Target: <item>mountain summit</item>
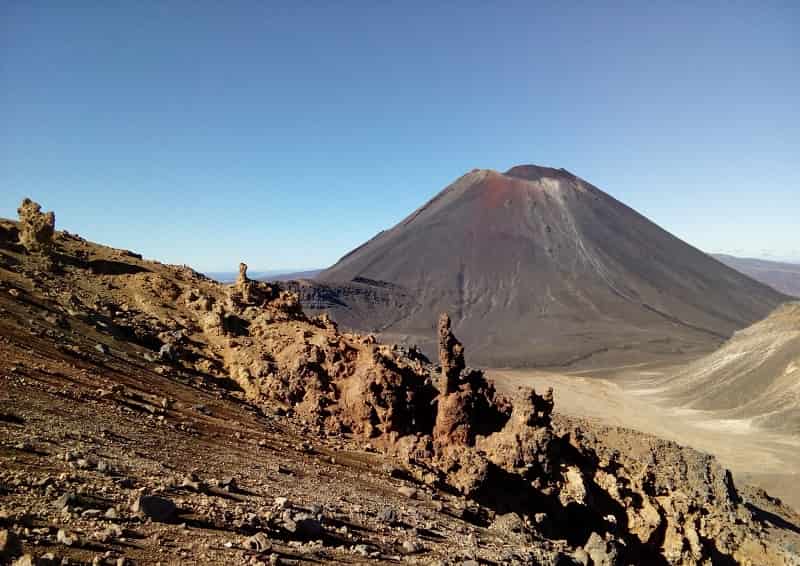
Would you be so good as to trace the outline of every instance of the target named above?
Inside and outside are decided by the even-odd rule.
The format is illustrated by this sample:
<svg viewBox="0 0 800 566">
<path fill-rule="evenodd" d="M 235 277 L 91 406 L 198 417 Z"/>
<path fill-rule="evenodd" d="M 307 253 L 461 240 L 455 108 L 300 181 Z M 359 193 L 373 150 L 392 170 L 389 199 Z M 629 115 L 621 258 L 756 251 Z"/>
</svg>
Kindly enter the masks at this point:
<svg viewBox="0 0 800 566">
<path fill-rule="evenodd" d="M 735 331 L 761 318 L 787 297 L 737 272 L 682 241 L 596 187 L 565 170 L 523 164 L 502 172 L 475 169 L 454 182 L 401 222 L 352 251 L 315 278 L 319 285 L 299 284 L 308 307 L 329 311 L 344 326 L 380 332 L 388 339 L 418 344 L 431 353 L 437 312 L 452 312 L 454 330 L 461 336 L 474 362 L 489 365 L 563 365 L 586 359 L 635 358 L 637 353 L 658 354 L 709 350 Z"/>
</svg>

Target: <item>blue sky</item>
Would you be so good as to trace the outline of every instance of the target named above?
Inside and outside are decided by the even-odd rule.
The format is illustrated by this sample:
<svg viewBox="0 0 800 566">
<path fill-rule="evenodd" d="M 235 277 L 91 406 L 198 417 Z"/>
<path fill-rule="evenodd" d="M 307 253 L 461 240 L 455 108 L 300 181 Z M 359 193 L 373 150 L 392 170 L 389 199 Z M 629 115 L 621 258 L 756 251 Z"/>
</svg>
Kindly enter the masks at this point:
<svg viewBox="0 0 800 566">
<path fill-rule="evenodd" d="M 705 250 L 800 259 L 800 2 L 678 2 L 496 2 L 305 1 L 301 2 L 123 1 L 40 2 L 8 0 L 0 4 L 0 216 L 12 217 L 22 196 L 30 196 L 56 212 L 59 226 L 97 241 L 137 250 L 150 257 L 207 270 L 232 270 L 242 259 L 258 270 L 325 266 L 379 231 L 392 225 L 464 172 L 476 167 L 503 170 L 520 162 L 564 167 L 612 194 L 680 237 Z"/>
</svg>

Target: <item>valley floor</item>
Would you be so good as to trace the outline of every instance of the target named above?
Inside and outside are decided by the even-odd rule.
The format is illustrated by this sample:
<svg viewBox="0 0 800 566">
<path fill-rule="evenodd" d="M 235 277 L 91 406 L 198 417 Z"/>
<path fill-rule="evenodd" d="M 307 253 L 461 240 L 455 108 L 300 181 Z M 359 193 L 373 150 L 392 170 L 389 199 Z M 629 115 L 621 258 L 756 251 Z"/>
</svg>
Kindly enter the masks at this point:
<svg viewBox="0 0 800 566">
<path fill-rule="evenodd" d="M 583 417 L 609 425 L 630 428 L 674 441 L 714 455 L 732 471 L 738 484 L 747 483 L 762 488 L 795 508 L 800 510 L 800 490 L 797 486 L 800 478 L 800 438 L 787 434 L 775 433 L 759 429 L 746 419 L 723 419 L 708 411 L 698 411 L 671 405 L 661 394 L 664 381 L 673 373 L 674 365 L 635 364 L 627 366 L 559 373 L 555 371 L 496 369 L 487 372 L 501 393 L 510 394 L 519 386 L 532 386 L 538 390 L 550 387 L 554 388 L 557 412 L 571 416 Z"/>
</svg>

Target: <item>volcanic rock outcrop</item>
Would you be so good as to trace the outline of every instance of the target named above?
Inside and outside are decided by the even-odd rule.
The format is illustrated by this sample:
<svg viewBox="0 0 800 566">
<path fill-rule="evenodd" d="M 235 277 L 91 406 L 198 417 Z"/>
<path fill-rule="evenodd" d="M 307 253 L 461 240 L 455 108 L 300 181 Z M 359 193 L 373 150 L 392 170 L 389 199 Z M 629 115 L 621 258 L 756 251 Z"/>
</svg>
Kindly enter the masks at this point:
<svg viewBox="0 0 800 566">
<path fill-rule="evenodd" d="M 18 209 L 19 219 L 19 239 L 21 244 L 31 253 L 45 253 L 49 251 L 52 246 L 52 240 L 55 228 L 55 216 L 54 212 L 42 213 L 40 205 L 27 198 L 25 198 Z"/>
<path fill-rule="evenodd" d="M 787 297 L 725 266 L 685 243 L 594 186 L 563 169 L 521 165 L 503 173 L 480 169 L 467 173 L 391 229 L 382 232 L 309 281 L 291 284 L 308 310 L 328 313 L 345 328 L 379 333 L 387 340 L 420 345 L 428 355 L 436 352 L 435 313 L 450 312 L 454 329 L 468 350 L 471 362 L 493 367 L 565 365 L 587 360 L 591 363 L 627 362 L 680 353 L 712 350 L 735 331 L 762 318 Z"/>
<path fill-rule="evenodd" d="M 439 347 L 439 358 L 441 366 L 442 380 L 442 388 L 444 393 L 449 393 L 454 392 L 457 386 L 457 381 L 461 372 L 465 367 L 463 346 L 455 337 L 451 330 L 451 321 L 448 313 L 444 313 L 440 316 L 438 325 Z"/>
<path fill-rule="evenodd" d="M 551 425 L 551 417 L 554 406 L 553 390 L 549 389 L 541 396 L 532 389 L 521 389 L 513 407 L 513 411 L 508 422 L 497 434 L 485 439 L 479 444 L 479 448 L 488 454 L 492 462 L 509 472 L 521 475 L 540 484 L 543 479 L 550 478 L 556 468 L 558 453 L 557 441 Z"/>
</svg>

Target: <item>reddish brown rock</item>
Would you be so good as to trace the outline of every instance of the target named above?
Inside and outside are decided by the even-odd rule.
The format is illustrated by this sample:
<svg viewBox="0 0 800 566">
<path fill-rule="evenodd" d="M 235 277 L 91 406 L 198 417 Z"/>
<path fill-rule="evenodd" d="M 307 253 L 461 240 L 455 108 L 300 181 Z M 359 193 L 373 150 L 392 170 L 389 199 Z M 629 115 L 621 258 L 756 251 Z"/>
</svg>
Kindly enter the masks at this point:
<svg viewBox="0 0 800 566">
<path fill-rule="evenodd" d="M 464 349 L 461 343 L 456 339 L 451 330 L 451 322 L 448 313 L 442 313 L 439 318 L 438 324 L 439 346 L 439 356 L 441 367 L 441 380 L 440 389 L 444 394 L 456 391 L 460 374 L 465 367 L 464 358 Z"/>
<path fill-rule="evenodd" d="M 20 242 L 30 253 L 46 253 L 50 251 L 55 228 L 55 216 L 54 212 L 42 213 L 40 205 L 25 197 L 18 209 L 19 219 L 19 236 Z"/>
<path fill-rule="evenodd" d="M 499 432 L 485 439 L 479 444 L 479 448 L 486 452 L 488 458 L 498 466 L 510 472 L 518 473 L 529 477 L 548 478 L 556 468 L 557 444 L 550 420 L 553 408 L 553 392 L 550 388 L 542 395 L 538 395 L 534 389 L 521 389 L 520 394 L 515 401 L 511 416 L 504 428 Z"/>
</svg>

